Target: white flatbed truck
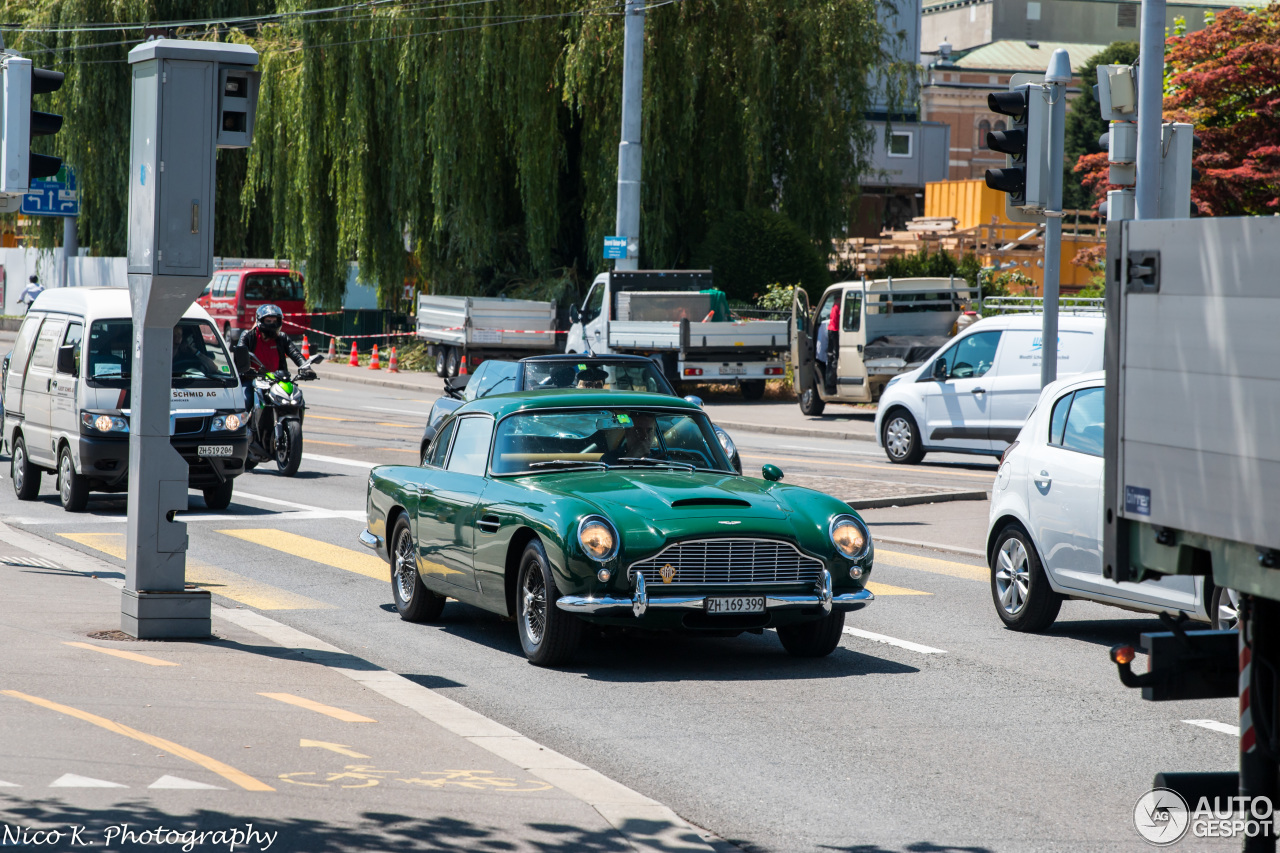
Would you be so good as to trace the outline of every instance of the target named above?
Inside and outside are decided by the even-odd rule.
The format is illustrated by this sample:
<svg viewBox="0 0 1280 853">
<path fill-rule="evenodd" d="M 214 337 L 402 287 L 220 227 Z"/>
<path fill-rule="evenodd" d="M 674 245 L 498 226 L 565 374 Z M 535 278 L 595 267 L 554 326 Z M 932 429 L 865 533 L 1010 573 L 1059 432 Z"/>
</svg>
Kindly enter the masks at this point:
<svg viewBox="0 0 1280 853">
<path fill-rule="evenodd" d="M 518 358 L 557 351 L 556 310 L 553 302 L 502 298 L 421 294 L 419 298 L 417 312 L 417 338 L 428 342 L 430 354 L 436 356 L 437 374 L 441 376 L 456 376 L 465 364 L 472 369 L 487 358 Z"/>
</svg>

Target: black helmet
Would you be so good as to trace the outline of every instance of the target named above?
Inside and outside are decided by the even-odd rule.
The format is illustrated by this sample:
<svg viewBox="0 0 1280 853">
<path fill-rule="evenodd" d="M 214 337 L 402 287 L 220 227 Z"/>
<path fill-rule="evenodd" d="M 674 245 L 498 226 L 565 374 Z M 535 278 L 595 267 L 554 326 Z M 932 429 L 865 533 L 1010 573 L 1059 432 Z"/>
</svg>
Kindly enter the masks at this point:
<svg viewBox="0 0 1280 853">
<path fill-rule="evenodd" d="M 256 324 L 270 337 L 274 337 L 283 325 L 283 312 L 279 307 L 273 304 L 263 304 L 256 310 Z"/>
</svg>

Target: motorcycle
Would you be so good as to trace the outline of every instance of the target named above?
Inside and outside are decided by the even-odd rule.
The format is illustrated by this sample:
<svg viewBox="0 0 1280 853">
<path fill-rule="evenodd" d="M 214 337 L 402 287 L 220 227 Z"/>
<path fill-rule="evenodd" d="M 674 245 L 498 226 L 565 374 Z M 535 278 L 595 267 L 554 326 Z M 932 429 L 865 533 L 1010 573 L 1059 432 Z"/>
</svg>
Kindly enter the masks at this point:
<svg viewBox="0 0 1280 853">
<path fill-rule="evenodd" d="M 305 411 L 305 403 L 301 389 L 297 382 L 317 377 L 300 374 L 292 379 L 286 371 L 269 371 L 253 380 L 255 404 L 250 414 L 250 446 L 245 469 L 252 470 L 258 463 L 274 460 L 281 474 L 292 477 L 300 468 L 303 446 L 302 424 Z M 317 353 L 300 366 L 300 371 L 323 361 L 325 356 Z M 256 370 L 261 370 L 266 366 L 250 352 L 250 361 Z"/>
</svg>

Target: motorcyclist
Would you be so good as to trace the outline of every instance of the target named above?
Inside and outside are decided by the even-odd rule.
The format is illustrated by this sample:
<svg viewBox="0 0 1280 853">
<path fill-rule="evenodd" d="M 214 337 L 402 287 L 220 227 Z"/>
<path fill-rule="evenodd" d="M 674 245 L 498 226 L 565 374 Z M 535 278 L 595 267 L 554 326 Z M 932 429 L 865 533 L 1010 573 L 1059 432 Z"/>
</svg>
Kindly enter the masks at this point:
<svg viewBox="0 0 1280 853">
<path fill-rule="evenodd" d="M 236 344 L 236 348 L 243 349 L 257 358 L 262 366 L 260 370 L 264 372 L 283 371 L 287 373 L 289 359 L 299 366 L 299 375 L 309 379 L 315 376 L 314 371 L 308 366 L 304 366 L 304 360 L 297 346 L 282 331 L 284 312 L 275 304 L 264 304 L 257 309 L 254 327 L 242 334 Z M 257 372 L 252 367 L 242 378 L 245 384 L 246 406 L 250 410 L 254 409 L 253 392 L 253 381 Z"/>
</svg>

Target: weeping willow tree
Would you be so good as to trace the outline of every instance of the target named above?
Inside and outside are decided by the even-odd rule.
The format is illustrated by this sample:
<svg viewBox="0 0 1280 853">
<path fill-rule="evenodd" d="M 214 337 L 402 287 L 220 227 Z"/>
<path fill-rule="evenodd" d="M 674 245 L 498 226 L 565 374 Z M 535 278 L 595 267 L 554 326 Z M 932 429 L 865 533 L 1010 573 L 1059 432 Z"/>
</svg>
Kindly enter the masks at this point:
<svg viewBox="0 0 1280 853">
<path fill-rule="evenodd" d="M 56 151 L 79 168 L 84 195 L 81 240 L 103 254 L 123 253 L 130 75 L 123 58 L 138 31 L 72 32 L 70 24 L 91 21 L 192 21 L 182 35 L 247 41 L 261 52 L 262 89 L 252 149 L 219 154 L 218 243 L 222 254 L 267 254 L 305 261 L 310 302 L 327 307 L 341 302 L 349 260 L 391 302 L 405 278 L 425 279 L 437 290 L 559 292 L 599 266 L 601 237 L 613 232 L 623 31 L 620 1 L 585 6 L 591 0 L 387 0 L 340 7 L 331 0 L 215 0 L 199 3 L 126 0 L 0 0 L 8 19 L 33 27 L 9 42 L 40 62 L 69 73 L 57 100 L 68 125 L 55 139 Z M 821 246 L 845 225 L 873 140 L 863 117 L 872 98 L 870 79 L 891 64 L 873 0 L 682 0 L 651 4 L 646 23 L 641 263 L 665 268 L 687 263 L 713 223 L 737 210 L 779 208 Z"/>
</svg>

